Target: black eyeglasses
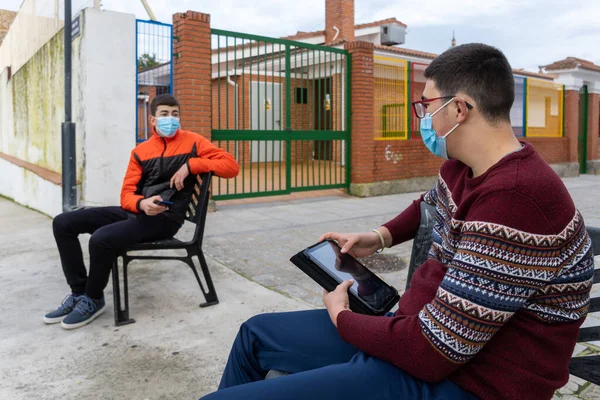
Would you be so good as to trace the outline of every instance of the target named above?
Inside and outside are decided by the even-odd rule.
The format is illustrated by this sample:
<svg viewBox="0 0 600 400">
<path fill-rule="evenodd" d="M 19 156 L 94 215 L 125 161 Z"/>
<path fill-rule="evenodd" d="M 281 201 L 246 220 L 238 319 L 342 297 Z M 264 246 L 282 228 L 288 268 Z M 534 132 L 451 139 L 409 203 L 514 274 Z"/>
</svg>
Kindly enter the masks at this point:
<svg viewBox="0 0 600 400">
<path fill-rule="evenodd" d="M 453 96 L 446 96 L 434 98 L 418 101 L 412 102 L 413 109 L 415 114 L 417 118 L 424 118 L 427 113 L 427 109 L 426 104 L 430 103 L 436 100 L 445 99 L 452 99 L 456 97 L 455 95 Z M 472 105 L 465 101 L 465 103 L 468 109 L 472 109 L 473 107 Z M 443 107 L 443 106 L 439 108 L 441 109 Z"/>
</svg>

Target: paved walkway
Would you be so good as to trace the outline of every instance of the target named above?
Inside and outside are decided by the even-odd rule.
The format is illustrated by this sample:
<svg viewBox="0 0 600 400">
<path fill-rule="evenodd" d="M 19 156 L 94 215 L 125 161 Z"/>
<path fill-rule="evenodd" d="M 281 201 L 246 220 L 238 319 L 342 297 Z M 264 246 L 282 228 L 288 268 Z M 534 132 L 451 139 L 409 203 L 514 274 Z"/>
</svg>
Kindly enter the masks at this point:
<svg viewBox="0 0 600 400">
<path fill-rule="evenodd" d="M 196 399 L 216 388 L 231 345 L 241 322 L 258 313 L 306 309 L 308 304 L 281 295 L 246 279 L 212 259 L 208 260 L 221 302 L 218 306 L 202 309 L 197 306 L 203 298 L 190 270 L 183 264 L 172 262 L 135 262 L 130 271 L 130 309 L 137 323 L 118 328 L 114 325 L 111 283 L 105 293 L 108 310 L 89 326 L 73 331 L 65 331 L 59 325 L 45 326 L 41 317 L 58 305 L 68 291 L 58 260 L 53 238 L 50 218 L 0 198 L 0 310 L 2 317 L 0 328 L 0 399 L 12 400 L 23 399 L 140 399 Z"/>
<path fill-rule="evenodd" d="M 67 292 L 51 233 L 51 220 L 47 217 L 0 198 L 0 310 L 4 317 L 0 326 L 0 399 L 134 399 L 194 399 L 215 389 L 228 352 L 240 323 L 259 312 L 298 310 L 321 305 L 319 287 L 288 261 L 292 255 L 317 241 L 321 234 L 330 230 L 346 232 L 369 230 L 392 218 L 419 194 L 398 195 L 361 199 L 343 196 L 248 204 L 218 205 L 218 211 L 208 215 L 204 247 L 221 302 L 217 307 L 198 309 L 201 295 L 190 272 L 184 265 L 171 262 L 136 262 L 130 272 L 131 312 L 137 323 L 116 329 L 113 322 L 111 285 L 106 291 L 108 311 L 90 326 L 69 332 L 57 326 L 45 326 L 41 319 L 43 314 L 57 305 Z M 589 225 L 600 226 L 600 177 L 585 176 L 564 180 Z M 404 288 L 410 247 L 409 243 L 385 251 L 380 257 L 365 261 L 386 280 L 400 290 Z M 556 398 L 600 399 L 600 388 L 573 378 Z M 600 352 L 600 343 L 577 347 L 576 351 Z M 600 324 L 600 315 L 591 315 L 585 324 Z M 191 234 L 189 226 L 181 231 L 181 236 Z"/>
</svg>

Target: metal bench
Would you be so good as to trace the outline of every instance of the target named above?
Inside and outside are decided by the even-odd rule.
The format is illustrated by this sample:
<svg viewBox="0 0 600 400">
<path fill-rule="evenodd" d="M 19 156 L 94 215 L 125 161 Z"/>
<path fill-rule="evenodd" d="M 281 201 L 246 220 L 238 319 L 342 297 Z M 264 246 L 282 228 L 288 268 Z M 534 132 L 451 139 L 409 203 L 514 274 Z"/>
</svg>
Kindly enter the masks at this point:
<svg viewBox="0 0 600 400">
<path fill-rule="evenodd" d="M 112 274 L 115 324 L 119 326 L 136 322 L 129 315 L 128 276 L 128 264 L 133 260 L 176 260 L 186 263 L 192 270 L 205 299 L 205 303 L 200 304 L 200 308 L 218 304 L 218 299 L 202 249 L 202 245 L 209 198 L 209 190 L 213 172 L 199 175 L 192 194 L 192 198 L 188 206 L 185 219 L 195 225 L 195 230 L 192 239 L 188 241 L 181 241 L 175 238 L 137 244 L 128 248 L 116 255 L 113 265 Z M 135 251 L 158 251 L 170 250 L 185 250 L 188 254 L 181 256 L 138 255 L 129 253 Z M 204 287 L 194 263 L 193 256 L 198 258 L 207 288 Z M 121 300 L 119 265 L 118 258 L 122 259 L 123 280 L 122 284 L 124 301 Z"/>
</svg>

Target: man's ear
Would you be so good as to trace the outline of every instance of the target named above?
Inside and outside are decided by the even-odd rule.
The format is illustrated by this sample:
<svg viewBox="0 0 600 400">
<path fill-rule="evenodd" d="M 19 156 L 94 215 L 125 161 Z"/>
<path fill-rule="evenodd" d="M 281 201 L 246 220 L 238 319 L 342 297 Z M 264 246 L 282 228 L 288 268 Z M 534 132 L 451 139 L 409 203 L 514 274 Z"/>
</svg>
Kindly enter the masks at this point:
<svg viewBox="0 0 600 400">
<path fill-rule="evenodd" d="M 458 123 L 463 123 L 467 118 L 469 111 L 467 107 L 466 102 L 465 100 L 459 97 L 460 98 L 455 99 L 454 104 L 456 108 L 457 120 Z"/>
</svg>

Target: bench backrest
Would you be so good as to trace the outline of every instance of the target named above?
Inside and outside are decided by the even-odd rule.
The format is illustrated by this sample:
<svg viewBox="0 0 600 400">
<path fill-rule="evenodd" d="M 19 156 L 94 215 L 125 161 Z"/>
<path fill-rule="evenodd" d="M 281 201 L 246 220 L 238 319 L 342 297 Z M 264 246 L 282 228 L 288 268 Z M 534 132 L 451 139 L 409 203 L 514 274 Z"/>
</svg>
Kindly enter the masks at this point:
<svg viewBox="0 0 600 400">
<path fill-rule="evenodd" d="M 199 174 L 194 187 L 191 198 L 187 208 L 185 219 L 195 225 L 195 230 L 192 242 L 197 242 L 201 247 L 204 234 L 206 215 L 208 210 L 208 206 L 210 195 L 210 186 L 213 172 Z"/>
<path fill-rule="evenodd" d="M 420 225 L 414 239 L 411 254 L 405 290 L 409 288 L 413 273 L 416 269 L 425 262 L 432 244 L 432 234 L 436 211 L 436 207 L 428 204 L 424 201 L 420 203 L 420 210 L 421 214 Z"/>
</svg>

